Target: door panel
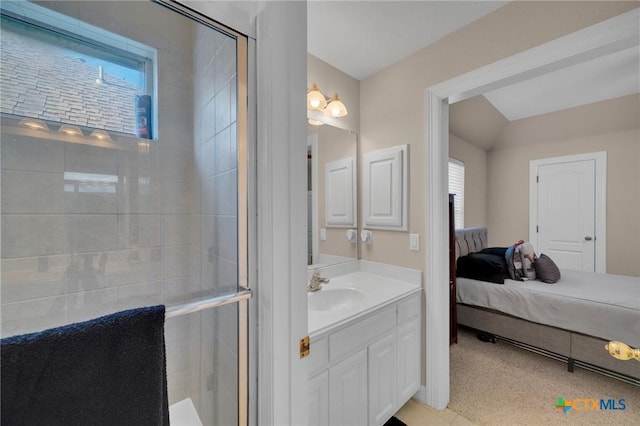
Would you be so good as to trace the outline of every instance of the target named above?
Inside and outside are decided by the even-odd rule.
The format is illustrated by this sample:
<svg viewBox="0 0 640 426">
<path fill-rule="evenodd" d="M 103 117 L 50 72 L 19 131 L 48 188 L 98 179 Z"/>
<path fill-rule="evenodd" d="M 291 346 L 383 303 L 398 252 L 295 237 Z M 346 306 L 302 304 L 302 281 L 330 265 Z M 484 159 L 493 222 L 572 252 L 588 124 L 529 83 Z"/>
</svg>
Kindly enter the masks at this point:
<svg viewBox="0 0 640 426">
<path fill-rule="evenodd" d="M 329 372 L 326 370 L 315 377 L 309 380 L 309 426 L 320 426 L 329 425 L 329 387 Z"/>
<path fill-rule="evenodd" d="M 367 424 L 367 350 L 363 350 L 353 355 L 331 368 L 329 372 L 329 406 L 330 410 L 329 419 L 331 425 L 363 425 Z"/>
<path fill-rule="evenodd" d="M 551 257 L 560 268 L 591 271 L 595 271 L 595 160 L 585 160 L 556 164 L 542 165 L 538 167 L 538 254 L 544 253 Z"/>
<path fill-rule="evenodd" d="M 397 384 L 396 376 L 397 354 L 397 335 L 395 331 L 385 337 L 370 345 L 368 349 L 368 368 L 369 372 L 368 377 L 370 381 L 368 384 L 369 389 L 368 393 L 369 401 L 369 424 L 380 424 L 392 415 L 396 406 Z"/>
</svg>

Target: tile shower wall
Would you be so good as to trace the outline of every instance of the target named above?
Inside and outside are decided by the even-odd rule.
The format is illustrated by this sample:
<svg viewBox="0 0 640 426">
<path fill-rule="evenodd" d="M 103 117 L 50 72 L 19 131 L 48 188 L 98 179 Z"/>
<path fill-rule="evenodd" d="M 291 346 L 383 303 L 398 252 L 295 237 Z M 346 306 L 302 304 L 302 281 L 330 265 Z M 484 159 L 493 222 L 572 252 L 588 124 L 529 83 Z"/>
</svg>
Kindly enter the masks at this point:
<svg viewBox="0 0 640 426">
<path fill-rule="evenodd" d="M 119 137 L 108 147 L 70 142 L 33 133 L 14 134 L 4 131 L 0 142 L 1 154 L 2 257 L 1 336 L 30 332 L 140 306 L 163 303 L 169 305 L 200 297 L 237 291 L 237 231 L 236 64 L 235 41 L 151 3 L 126 2 L 125 6 L 95 1 L 89 9 L 84 2 L 55 2 L 52 7 L 158 49 L 158 141 Z M 204 424 L 237 424 L 237 312 L 235 306 L 229 306 L 166 321 L 167 366 L 170 404 L 191 396 Z M 93 192 L 79 176 L 107 177 L 110 183 Z"/>
</svg>

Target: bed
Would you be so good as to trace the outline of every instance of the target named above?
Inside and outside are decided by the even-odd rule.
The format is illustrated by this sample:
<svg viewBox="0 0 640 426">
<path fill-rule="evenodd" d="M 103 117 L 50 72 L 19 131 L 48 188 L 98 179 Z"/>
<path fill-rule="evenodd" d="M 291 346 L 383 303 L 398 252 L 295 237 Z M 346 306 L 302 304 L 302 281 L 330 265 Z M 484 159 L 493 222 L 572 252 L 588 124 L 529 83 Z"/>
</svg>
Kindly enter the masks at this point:
<svg viewBox="0 0 640 426">
<path fill-rule="evenodd" d="M 507 279 L 501 284 L 460 277 L 456 278 L 458 324 L 477 331 L 489 340 L 497 338 L 519 346 L 566 362 L 570 372 L 576 366 L 596 371 L 640 386 L 640 362 L 633 360 L 618 360 L 609 355 L 604 346 L 609 340 L 618 340 L 636 348 L 640 347 L 640 278 L 565 270 L 561 270 L 562 278 L 556 284 L 547 284 L 537 280 L 519 281 Z M 456 258 L 477 252 L 487 247 L 487 230 L 483 227 L 456 229 L 455 246 Z"/>
</svg>

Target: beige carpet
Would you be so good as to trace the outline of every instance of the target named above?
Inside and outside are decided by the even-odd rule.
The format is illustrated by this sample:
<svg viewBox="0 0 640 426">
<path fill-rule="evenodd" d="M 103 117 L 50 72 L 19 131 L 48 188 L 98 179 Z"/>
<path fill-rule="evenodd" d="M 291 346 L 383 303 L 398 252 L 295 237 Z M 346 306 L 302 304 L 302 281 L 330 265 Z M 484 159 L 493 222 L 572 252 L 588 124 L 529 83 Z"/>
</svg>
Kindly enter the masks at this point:
<svg viewBox="0 0 640 426">
<path fill-rule="evenodd" d="M 566 364 L 513 346 L 499 341 L 495 344 L 480 342 L 474 333 L 459 329 L 459 343 L 451 346 L 451 394 L 449 408 L 469 420 L 480 425 L 640 425 L 640 387 L 629 384 L 578 368 L 572 373 L 567 372 Z M 559 397 L 569 400 L 580 398 L 589 399 L 625 399 L 626 410 L 599 411 L 570 409 L 566 415 L 555 407 Z"/>
</svg>

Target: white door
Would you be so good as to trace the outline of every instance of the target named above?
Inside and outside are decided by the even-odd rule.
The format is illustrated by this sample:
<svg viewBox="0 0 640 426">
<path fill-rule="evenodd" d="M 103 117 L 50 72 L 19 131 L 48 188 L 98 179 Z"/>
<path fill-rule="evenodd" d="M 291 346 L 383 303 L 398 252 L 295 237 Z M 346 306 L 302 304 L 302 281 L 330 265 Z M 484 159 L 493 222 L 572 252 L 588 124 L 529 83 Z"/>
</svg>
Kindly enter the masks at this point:
<svg viewBox="0 0 640 426">
<path fill-rule="evenodd" d="M 532 239 L 538 254 L 545 253 L 562 269 L 568 269 L 604 272 L 605 259 L 604 241 L 600 242 L 598 238 L 604 239 L 604 196 L 605 184 L 604 180 L 606 157 L 603 153 L 581 155 L 531 161 L 531 225 Z"/>
</svg>

